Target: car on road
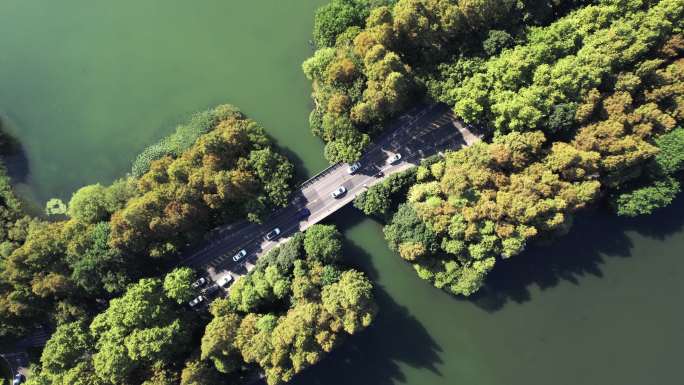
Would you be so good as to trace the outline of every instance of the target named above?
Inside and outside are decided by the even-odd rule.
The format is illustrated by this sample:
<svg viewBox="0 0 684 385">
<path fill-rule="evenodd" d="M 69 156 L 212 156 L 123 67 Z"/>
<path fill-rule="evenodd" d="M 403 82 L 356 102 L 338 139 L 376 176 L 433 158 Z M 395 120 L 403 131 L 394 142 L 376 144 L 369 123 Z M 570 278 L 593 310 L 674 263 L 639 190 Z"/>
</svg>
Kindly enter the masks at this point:
<svg viewBox="0 0 684 385">
<path fill-rule="evenodd" d="M 12 385 L 19 385 L 25 382 L 26 378 L 21 373 L 17 373 L 14 377 L 13 380 Z"/>
<path fill-rule="evenodd" d="M 387 160 L 387 164 L 392 164 L 396 163 L 401 160 L 402 157 L 400 153 L 394 153 L 394 154 L 388 157 Z"/>
<path fill-rule="evenodd" d="M 201 295 L 200 295 L 189 302 L 189 306 L 194 308 L 195 307 L 196 307 L 205 301 L 205 298 Z"/>
<path fill-rule="evenodd" d="M 217 281 L 218 286 L 223 287 L 221 288 L 226 288 L 230 285 L 233 280 L 233 278 L 230 274 L 226 276 L 221 278 Z"/>
<path fill-rule="evenodd" d="M 349 165 L 348 169 L 348 173 L 350 174 L 354 174 L 361 166 L 360 162 L 356 162 Z"/>
<path fill-rule="evenodd" d="M 339 198 L 347 192 L 346 188 L 343 186 L 341 186 L 339 187 L 331 193 L 331 197 L 335 199 Z"/>
<path fill-rule="evenodd" d="M 236 262 L 243 258 L 247 255 L 247 253 L 245 249 L 241 249 L 239 252 L 234 255 L 232 259 Z"/>
<path fill-rule="evenodd" d="M 201 277 L 191 284 L 191 287 L 194 289 L 198 289 L 202 287 L 207 284 L 208 280 L 205 277 Z"/>
<path fill-rule="evenodd" d="M 208 296 L 216 292 L 219 288 L 220 287 L 216 284 L 213 284 L 205 288 L 201 291 L 204 296 Z"/>
<path fill-rule="evenodd" d="M 307 208 L 303 208 L 303 209 L 297 212 L 297 219 L 302 220 L 309 217 L 311 213 L 311 211 Z"/>
<path fill-rule="evenodd" d="M 265 239 L 268 241 L 274 240 L 275 239 L 280 235 L 281 231 L 278 227 L 276 227 L 265 235 Z"/>
</svg>

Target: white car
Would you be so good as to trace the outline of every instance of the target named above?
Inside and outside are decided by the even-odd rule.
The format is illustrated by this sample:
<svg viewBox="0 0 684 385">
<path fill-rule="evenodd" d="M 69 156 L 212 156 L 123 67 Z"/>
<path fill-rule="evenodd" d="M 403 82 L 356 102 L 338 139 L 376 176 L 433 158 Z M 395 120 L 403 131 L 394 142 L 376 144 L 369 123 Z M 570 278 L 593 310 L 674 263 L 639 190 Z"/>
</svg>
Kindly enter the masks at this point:
<svg viewBox="0 0 684 385">
<path fill-rule="evenodd" d="M 207 283 L 207 279 L 203 277 L 199 278 L 199 279 L 192 283 L 191 287 L 194 289 L 198 289 L 205 285 Z"/>
<path fill-rule="evenodd" d="M 348 169 L 348 173 L 350 174 L 354 174 L 361 166 L 362 165 L 358 162 L 356 162 L 350 165 L 349 165 Z"/>
<path fill-rule="evenodd" d="M 217 284 L 221 287 L 225 288 L 229 286 L 233 280 L 233 278 L 231 275 L 227 275 L 227 276 L 220 278 L 217 282 Z"/>
<path fill-rule="evenodd" d="M 345 194 L 347 190 L 346 189 L 344 186 L 341 186 L 339 187 L 331 193 L 331 197 L 335 199 L 339 198 L 340 197 Z"/>
<path fill-rule="evenodd" d="M 281 232 L 279 228 L 276 227 L 268 233 L 266 234 L 265 239 L 269 241 L 273 240 L 279 236 Z"/>
<path fill-rule="evenodd" d="M 393 164 L 401 160 L 402 157 L 400 153 L 396 153 L 387 158 L 387 164 Z"/>
<path fill-rule="evenodd" d="M 238 253 L 234 255 L 232 259 L 236 262 L 245 257 L 247 254 L 246 250 L 242 249 L 238 252 Z"/>
<path fill-rule="evenodd" d="M 197 297 L 189 302 L 189 306 L 191 307 L 195 307 L 204 302 L 205 298 L 201 295 Z"/>
</svg>

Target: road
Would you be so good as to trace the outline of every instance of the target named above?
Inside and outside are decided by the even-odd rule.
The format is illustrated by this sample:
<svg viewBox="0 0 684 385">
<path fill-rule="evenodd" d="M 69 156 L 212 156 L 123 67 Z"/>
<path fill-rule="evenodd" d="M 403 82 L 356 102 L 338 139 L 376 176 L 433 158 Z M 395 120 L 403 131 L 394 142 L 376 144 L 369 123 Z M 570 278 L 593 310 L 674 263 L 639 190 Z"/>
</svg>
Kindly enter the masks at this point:
<svg viewBox="0 0 684 385">
<path fill-rule="evenodd" d="M 289 205 L 275 212 L 261 224 L 243 222 L 216 229 L 207 237 L 207 241 L 203 247 L 188 254 L 181 264 L 205 271 L 215 281 L 229 274 L 235 279 L 253 268 L 257 258 L 295 233 L 304 230 L 321 221 L 350 202 L 369 187 L 380 182 L 388 176 L 419 164 L 421 160 L 445 150 L 454 150 L 473 144 L 479 137 L 458 120 L 445 105 L 434 105 L 414 109 L 389 124 L 385 134 L 368 149 L 359 161 L 361 168 L 353 174 L 349 174 L 347 163 L 335 164 L 302 184 L 293 195 Z M 277 239 L 270 241 L 264 239 L 265 234 L 277 227 L 282 231 Z M 343 185 L 348 192 L 336 200 L 330 193 Z M 247 250 L 247 256 L 238 262 L 233 262 L 232 257 L 241 249 Z M 393 164 L 387 164 L 388 157 L 397 153 L 401 154 L 401 160 Z"/>
</svg>

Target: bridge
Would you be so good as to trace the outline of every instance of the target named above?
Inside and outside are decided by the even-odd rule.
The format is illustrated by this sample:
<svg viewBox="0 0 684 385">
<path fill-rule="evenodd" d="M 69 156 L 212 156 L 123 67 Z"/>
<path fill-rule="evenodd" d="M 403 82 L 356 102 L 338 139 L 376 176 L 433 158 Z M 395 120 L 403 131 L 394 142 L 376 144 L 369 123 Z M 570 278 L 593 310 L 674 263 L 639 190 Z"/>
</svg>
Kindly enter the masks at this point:
<svg viewBox="0 0 684 385">
<path fill-rule="evenodd" d="M 419 164 L 421 160 L 446 150 L 456 150 L 478 141 L 480 137 L 455 117 L 446 105 L 434 105 L 413 109 L 389 124 L 386 134 L 370 146 L 359 161 L 361 168 L 351 175 L 345 162 L 334 164 L 303 183 L 293 194 L 289 205 L 275 212 L 260 224 L 250 223 L 245 221 L 215 229 L 207 237 L 207 241 L 202 248 L 191 253 L 184 258 L 182 264 L 207 273 L 211 279 L 215 281 L 230 274 L 235 280 L 254 268 L 257 258 L 284 241 L 290 236 L 320 222 L 352 201 L 369 187 L 382 181 L 391 174 L 403 171 Z M 280 229 L 281 235 L 275 240 L 266 240 L 264 235 L 276 228 Z M 347 193 L 336 199 L 329 194 L 341 186 L 345 187 Z M 232 258 L 241 249 L 246 250 L 247 256 L 235 263 Z M 386 159 L 395 154 L 401 154 L 401 160 L 389 164 Z"/>
<path fill-rule="evenodd" d="M 347 163 L 336 163 L 301 184 L 293 194 L 289 205 L 276 211 L 261 224 L 244 221 L 215 229 L 207 236 L 204 245 L 190 253 L 182 260 L 181 264 L 205 271 L 214 282 L 228 274 L 236 279 L 254 268 L 257 258 L 284 241 L 290 236 L 320 222 L 352 201 L 369 187 L 382 181 L 389 175 L 406 170 L 419 164 L 421 160 L 447 150 L 455 150 L 472 144 L 481 138 L 455 117 L 445 105 L 434 105 L 413 109 L 391 123 L 386 130 L 386 134 L 370 146 L 359 161 L 361 166 L 355 173 L 349 174 Z M 44 346 L 51 333 L 46 329 L 39 329 L 0 355 L 9 362 L 13 372 L 24 372 L 27 363 L 26 348 Z M 277 239 L 270 241 L 264 239 L 265 234 L 277 227 L 282 231 Z M 330 196 L 331 192 L 343 185 L 347 190 L 346 194 L 336 199 Z M 240 249 L 247 250 L 247 256 L 237 263 L 231 257 Z M 388 164 L 388 157 L 397 153 L 402 155 L 400 161 Z"/>
</svg>

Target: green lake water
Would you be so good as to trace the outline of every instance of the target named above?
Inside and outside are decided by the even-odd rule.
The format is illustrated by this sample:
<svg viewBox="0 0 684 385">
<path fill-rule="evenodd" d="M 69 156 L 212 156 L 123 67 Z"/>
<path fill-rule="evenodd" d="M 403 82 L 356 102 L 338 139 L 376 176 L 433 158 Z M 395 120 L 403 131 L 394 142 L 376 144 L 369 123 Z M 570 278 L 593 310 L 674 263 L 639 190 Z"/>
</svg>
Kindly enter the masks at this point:
<svg viewBox="0 0 684 385">
<path fill-rule="evenodd" d="M 55 196 L 68 200 L 74 189 L 86 184 L 110 181 L 128 171 L 132 160 L 143 148 L 170 132 L 192 113 L 222 103 L 232 103 L 265 126 L 280 144 L 296 152 L 305 173 L 325 167 L 321 144 L 308 131 L 310 85 L 301 71 L 301 62 L 311 53 L 310 40 L 313 10 L 325 0 L 211 0 L 191 1 L 169 0 L 119 0 L 114 2 L 79 0 L 3 0 L 0 5 L 0 111 L 5 127 L 18 138 L 24 147 L 26 158 L 19 176 L 19 190 L 29 199 L 42 203 Z"/>
<path fill-rule="evenodd" d="M 0 2 L 0 108 L 4 126 L 18 137 L 23 147 L 23 156 L 11 159 L 17 187 L 25 198 L 42 203 L 53 195 L 67 199 L 75 189 L 85 184 L 110 181 L 128 171 L 133 157 L 146 146 L 166 134 L 191 113 L 220 103 L 231 102 L 265 126 L 277 142 L 296 156 L 302 174 L 310 174 L 325 167 L 321 143 L 308 133 L 309 85 L 300 71 L 301 61 L 311 53 L 309 43 L 314 8 L 327 0 L 207 0 L 197 1 L 161 0 L 102 2 L 82 0 L 7 0 Z M 345 231 L 350 262 L 362 268 L 377 282 L 380 311 L 375 324 L 292 382 L 296 385 L 434 385 L 608 385 L 683 384 L 679 370 L 684 340 L 684 311 L 679 301 L 684 293 L 684 198 L 672 207 L 648 218 L 622 220 L 601 212 L 581 215 L 571 233 L 549 246 L 535 246 L 510 261 L 499 263 L 482 293 L 471 299 L 455 298 L 418 279 L 411 267 L 387 249 L 379 224 L 348 208 L 329 219 Z"/>
</svg>

